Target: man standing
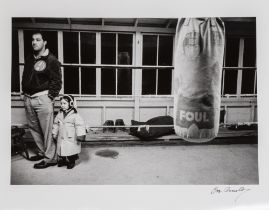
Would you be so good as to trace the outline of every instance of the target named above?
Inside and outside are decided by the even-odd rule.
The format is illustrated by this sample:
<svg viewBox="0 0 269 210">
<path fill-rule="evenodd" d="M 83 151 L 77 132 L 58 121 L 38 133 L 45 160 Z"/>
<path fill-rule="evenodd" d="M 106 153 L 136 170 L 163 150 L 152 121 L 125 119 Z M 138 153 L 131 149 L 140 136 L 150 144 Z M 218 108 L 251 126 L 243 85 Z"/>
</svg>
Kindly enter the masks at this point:
<svg viewBox="0 0 269 210">
<path fill-rule="evenodd" d="M 62 78 L 60 66 L 60 63 L 54 55 L 46 48 L 47 42 L 44 32 L 40 31 L 32 33 L 32 42 L 33 54 L 26 59 L 22 80 L 22 89 L 27 121 L 31 133 L 38 148 L 38 152 L 36 156 L 31 157 L 30 160 L 35 161 L 43 159 L 40 163 L 34 164 L 34 168 L 38 169 L 50 167 L 57 164 L 56 147 L 52 137 L 52 131 L 54 108 L 54 98 L 58 95 L 62 85 Z"/>
</svg>

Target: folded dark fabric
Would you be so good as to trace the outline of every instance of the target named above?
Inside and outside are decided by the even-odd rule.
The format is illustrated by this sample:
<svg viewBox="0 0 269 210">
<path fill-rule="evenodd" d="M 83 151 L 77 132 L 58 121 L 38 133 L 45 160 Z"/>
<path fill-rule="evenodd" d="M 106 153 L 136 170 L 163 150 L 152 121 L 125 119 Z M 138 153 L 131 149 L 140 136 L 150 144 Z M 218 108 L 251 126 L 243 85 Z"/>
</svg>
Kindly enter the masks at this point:
<svg viewBox="0 0 269 210">
<path fill-rule="evenodd" d="M 166 135 L 174 134 L 174 129 L 172 126 L 170 127 L 150 127 L 150 125 L 169 125 L 173 125 L 173 118 L 170 116 L 160 116 L 147 120 L 149 121 L 144 122 L 134 121 L 136 120 L 131 120 L 131 124 L 134 125 L 139 125 L 142 127 L 138 128 L 131 128 L 130 131 L 130 135 L 133 135 L 139 137 L 140 139 L 147 140 L 157 138 Z M 148 129 L 147 130 L 147 125 L 149 125 Z"/>
<path fill-rule="evenodd" d="M 146 125 L 146 122 L 141 122 L 133 120 L 131 120 L 131 125 L 135 126 L 142 125 Z M 131 127 L 130 130 L 130 134 L 132 135 L 136 135 L 138 128 L 139 127 Z"/>
</svg>

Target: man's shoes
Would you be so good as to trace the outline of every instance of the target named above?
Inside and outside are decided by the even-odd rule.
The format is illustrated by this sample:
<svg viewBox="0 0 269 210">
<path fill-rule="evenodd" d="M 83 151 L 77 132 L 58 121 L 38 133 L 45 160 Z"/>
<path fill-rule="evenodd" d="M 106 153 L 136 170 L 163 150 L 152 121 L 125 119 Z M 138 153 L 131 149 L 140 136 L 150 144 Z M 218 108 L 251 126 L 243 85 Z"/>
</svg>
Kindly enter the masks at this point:
<svg viewBox="0 0 269 210">
<path fill-rule="evenodd" d="M 44 156 L 36 155 L 37 156 L 33 156 L 28 159 L 31 161 L 38 161 L 44 159 Z"/>
<path fill-rule="evenodd" d="M 43 169 L 48 167 L 57 165 L 57 163 L 55 162 L 45 162 L 44 160 L 36 164 L 34 164 L 34 168 L 37 169 Z"/>
</svg>

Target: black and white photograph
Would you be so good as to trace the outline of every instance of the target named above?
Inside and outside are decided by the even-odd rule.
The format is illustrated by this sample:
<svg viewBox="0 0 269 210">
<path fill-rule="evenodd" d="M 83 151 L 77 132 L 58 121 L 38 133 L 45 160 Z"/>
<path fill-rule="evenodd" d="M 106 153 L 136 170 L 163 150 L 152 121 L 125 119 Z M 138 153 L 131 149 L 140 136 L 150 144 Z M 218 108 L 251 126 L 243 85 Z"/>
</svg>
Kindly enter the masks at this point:
<svg viewBox="0 0 269 210">
<path fill-rule="evenodd" d="M 96 184 L 180 184 L 184 185 L 239 184 L 259 184 L 258 157 L 258 137 L 256 47 L 256 17 L 227 17 L 181 18 L 177 19 L 159 18 L 30 18 L 12 18 L 12 56 L 11 129 L 12 133 L 11 184 L 20 185 L 61 184 L 65 185 Z M 60 176 L 47 176 L 53 172 Z"/>
<path fill-rule="evenodd" d="M 111 11 L 122 4 L 118 0 L 116 5 L 111 3 L 103 7 L 109 12 L 94 10 L 100 3 L 96 3 L 91 10 L 93 14 L 87 13 L 85 8 L 77 4 L 73 9 L 81 8 L 79 15 L 69 12 L 57 15 L 53 12 L 20 12 L 13 8 L 13 12 L 5 16 L 3 22 L 7 23 L 8 42 L 3 40 L 8 53 L 1 57 L 5 60 L 5 75 L 10 75 L 2 83 L 8 85 L 8 91 L 4 91 L 8 121 L 3 120 L 6 135 L 3 149 L 8 167 L 4 176 L 8 199 L 29 191 L 36 198 L 50 193 L 71 193 L 67 198 L 62 194 L 59 199 L 65 200 L 70 209 L 92 209 L 86 203 L 93 200 L 94 209 L 101 209 L 110 201 L 114 203 L 113 195 L 120 194 L 128 197 L 131 206 L 122 204 L 123 209 L 166 209 L 180 209 L 179 204 L 173 205 L 174 199 L 184 200 L 182 205 L 187 209 L 197 209 L 200 205 L 206 209 L 235 209 L 250 204 L 255 209 L 268 209 L 268 204 L 264 202 L 265 180 L 268 173 L 264 168 L 266 121 L 265 92 L 264 52 L 260 50 L 268 41 L 261 42 L 267 31 L 261 28 L 265 22 L 256 10 L 237 14 L 233 12 L 187 12 L 182 8 L 182 14 L 177 14 L 175 8 L 164 15 L 158 13 L 146 14 L 148 8 L 146 3 L 142 11 L 128 15 L 126 10 L 121 15 Z M 146 197 L 141 198 L 139 202 L 134 202 L 133 196 L 140 192 L 150 196 L 146 202 L 148 207 L 142 208 L 142 202 Z M 16 202 L 7 204 L 7 209 L 29 209 L 28 204 L 21 206 Z M 76 207 L 70 199 L 73 192 L 82 204 Z M 152 208 L 153 201 L 158 199 L 161 205 Z M 199 198 L 197 203 L 188 200 L 190 196 Z M 167 191 L 167 203 L 160 200 Z M 53 206 L 49 202 L 38 208 L 45 208 Z M 169 0 L 164 7 L 158 6 L 159 11 L 168 7 Z M 69 11 L 72 7 L 70 3 L 65 5 Z M 213 202 L 209 205 L 205 204 L 207 199 Z"/>
</svg>

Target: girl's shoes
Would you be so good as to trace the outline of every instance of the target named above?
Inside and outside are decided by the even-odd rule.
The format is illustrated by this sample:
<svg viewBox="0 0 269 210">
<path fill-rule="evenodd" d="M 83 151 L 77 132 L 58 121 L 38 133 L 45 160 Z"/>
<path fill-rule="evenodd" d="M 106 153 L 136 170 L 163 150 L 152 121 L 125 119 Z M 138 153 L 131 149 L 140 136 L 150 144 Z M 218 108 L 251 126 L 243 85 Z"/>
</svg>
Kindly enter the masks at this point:
<svg viewBox="0 0 269 210">
<path fill-rule="evenodd" d="M 75 162 L 78 158 L 78 155 L 71 155 L 73 156 L 66 157 L 62 157 L 58 159 L 58 164 L 57 162 L 58 167 L 67 166 L 67 169 L 71 169 L 74 168 L 75 164 Z"/>
<path fill-rule="evenodd" d="M 67 169 L 71 169 L 74 168 L 75 164 L 75 162 L 68 162 L 67 165 Z"/>
<path fill-rule="evenodd" d="M 60 167 L 68 165 L 67 164 L 67 162 L 66 161 L 61 159 L 61 160 L 58 161 L 57 166 Z"/>
</svg>

